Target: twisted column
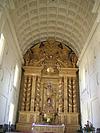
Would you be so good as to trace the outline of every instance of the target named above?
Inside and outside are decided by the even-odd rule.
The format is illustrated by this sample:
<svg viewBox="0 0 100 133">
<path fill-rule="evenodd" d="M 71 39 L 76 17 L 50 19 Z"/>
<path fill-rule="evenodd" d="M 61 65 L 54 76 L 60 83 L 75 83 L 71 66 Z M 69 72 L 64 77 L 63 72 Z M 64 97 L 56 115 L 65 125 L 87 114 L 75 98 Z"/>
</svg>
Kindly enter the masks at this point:
<svg viewBox="0 0 100 133">
<path fill-rule="evenodd" d="M 30 110 L 33 111 L 34 111 L 35 103 L 35 93 L 36 81 L 36 76 L 33 76 L 32 79 L 32 84 L 31 97 L 31 105 Z"/>
<path fill-rule="evenodd" d="M 24 79 L 23 92 L 21 104 L 21 111 L 24 111 L 25 110 L 26 102 L 26 97 L 27 93 L 26 95 L 27 89 L 27 85 L 28 79 L 27 75 L 24 75 Z"/>
<path fill-rule="evenodd" d="M 76 80 L 77 79 L 73 78 L 73 112 L 77 112 L 77 91 L 76 84 Z"/>
<path fill-rule="evenodd" d="M 72 112 L 72 104 L 73 100 L 72 99 L 73 95 L 72 86 L 72 78 L 70 77 L 68 77 L 68 112 Z"/>
<path fill-rule="evenodd" d="M 37 81 L 36 90 L 36 111 L 39 111 L 40 107 L 40 77 L 37 77 Z"/>
<path fill-rule="evenodd" d="M 77 94 L 76 81 L 75 77 L 69 77 L 68 80 L 68 112 L 77 112 Z"/>
<path fill-rule="evenodd" d="M 32 77 L 30 75 L 28 78 L 27 90 L 26 101 L 26 111 L 30 111 L 31 98 L 31 94 L 32 82 Z"/>
<path fill-rule="evenodd" d="M 67 76 L 64 76 L 64 112 L 67 113 Z"/>
<path fill-rule="evenodd" d="M 62 77 L 59 81 L 59 86 L 58 99 L 59 99 L 58 103 L 59 103 L 58 107 L 58 111 L 59 113 L 63 112 L 64 100 L 63 102 L 64 99 L 63 90 L 64 92 L 63 88 L 64 90 L 64 85 L 62 79 Z"/>
</svg>

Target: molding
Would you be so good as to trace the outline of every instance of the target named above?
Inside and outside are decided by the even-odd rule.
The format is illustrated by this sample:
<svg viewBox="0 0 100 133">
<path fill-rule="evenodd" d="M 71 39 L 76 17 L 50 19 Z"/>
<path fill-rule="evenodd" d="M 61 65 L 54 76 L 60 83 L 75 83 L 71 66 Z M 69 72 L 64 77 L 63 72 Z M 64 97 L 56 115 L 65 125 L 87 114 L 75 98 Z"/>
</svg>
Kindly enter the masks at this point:
<svg viewBox="0 0 100 133">
<path fill-rule="evenodd" d="M 79 57 L 77 64 L 79 66 L 82 59 L 87 49 L 91 44 L 90 42 L 92 39 L 99 24 L 100 20 L 100 14 L 98 10 L 98 14 L 96 19 L 94 23 L 91 31 L 85 44 Z M 100 9 L 100 4 L 98 9 L 99 11 Z M 98 18 L 99 18 L 99 19 L 98 20 Z"/>
<path fill-rule="evenodd" d="M 97 22 L 100 22 L 100 7 L 99 5 L 98 11 Z"/>
<path fill-rule="evenodd" d="M 95 3 L 93 7 L 92 12 L 94 13 L 98 12 L 98 9 L 100 4 L 100 0 L 95 0 Z"/>
<path fill-rule="evenodd" d="M 95 22 L 90 33 L 86 43 L 85 44 L 85 45 L 79 57 L 77 64 L 79 66 L 82 59 L 86 51 L 90 44 L 91 39 L 92 39 L 96 29 L 98 25 L 97 21 L 95 21 Z"/>
<path fill-rule="evenodd" d="M 13 38 L 15 42 L 16 48 L 18 52 L 20 59 L 22 63 L 24 62 L 22 53 L 20 49 L 19 44 L 17 39 L 16 34 L 14 27 L 14 26 L 10 17 L 8 10 L 5 8 L 5 14 L 7 18 L 10 28 Z"/>
<path fill-rule="evenodd" d="M 9 0 L 9 8 L 11 9 L 15 9 L 15 5 L 13 0 Z"/>
<path fill-rule="evenodd" d="M 2 97 L 6 99 L 7 101 L 8 97 L 8 94 L 7 96 L 3 94 L 0 92 L 0 97 Z"/>
<path fill-rule="evenodd" d="M 12 0 L 0 0 L 0 11 L 4 10 L 5 7 L 6 9 L 6 7 L 11 9 L 15 9 L 14 1 Z"/>
<path fill-rule="evenodd" d="M 6 21 L 6 18 L 4 17 L 2 12 L 0 12 L 0 31 L 1 33 L 3 29 Z"/>
<path fill-rule="evenodd" d="M 3 8 L 3 7 L 0 2 L 0 12 L 2 12 Z"/>
</svg>

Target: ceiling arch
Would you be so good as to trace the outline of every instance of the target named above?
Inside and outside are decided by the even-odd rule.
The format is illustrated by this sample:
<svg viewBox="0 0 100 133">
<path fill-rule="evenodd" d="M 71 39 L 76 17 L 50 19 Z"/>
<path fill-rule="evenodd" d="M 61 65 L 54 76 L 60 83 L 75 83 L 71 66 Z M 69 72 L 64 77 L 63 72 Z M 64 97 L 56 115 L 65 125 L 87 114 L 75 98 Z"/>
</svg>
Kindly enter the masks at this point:
<svg viewBox="0 0 100 133">
<path fill-rule="evenodd" d="M 49 35 L 49 38 L 46 36 L 45 37 L 41 37 L 41 39 L 39 38 L 33 40 L 33 42 L 30 45 L 25 45 L 23 46 L 23 50 L 24 52 L 23 52 L 23 56 L 29 48 L 30 49 L 33 46 L 37 45 L 38 43 L 43 42 L 48 40 L 54 40 L 56 41 L 59 42 L 65 45 L 66 46 L 70 47 L 75 53 L 78 56 L 79 55 L 79 52 L 80 50 L 79 50 L 79 47 L 77 47 L 77 49 L 70 42 L 63 39 L 62 41 L 62 37 L 58 36 L 55 38 L 54 37 Z M 39 39 L 40 39 L 40 40 Z"/>
<path fill-rule="evenodd" d="M 93 8 L 94 2 L 94 0 L 14 0 L 15 9 L 11 10 L 10 8 L 10 14 L 15 27 L 16 33 L 19 43 L 21 49 L 23 53 L 24 54 L 27 49 L 37 42 L 48 39 L 50 37 L 52 37 L 58 40 L 67 44 L 75 50 L 78 54 L 78 56 L 81 52 L 82 48 L 83 48 L 91 29 L 95 20 L 96 16 L 96 14 L 91 12 Z"/>
</svg>

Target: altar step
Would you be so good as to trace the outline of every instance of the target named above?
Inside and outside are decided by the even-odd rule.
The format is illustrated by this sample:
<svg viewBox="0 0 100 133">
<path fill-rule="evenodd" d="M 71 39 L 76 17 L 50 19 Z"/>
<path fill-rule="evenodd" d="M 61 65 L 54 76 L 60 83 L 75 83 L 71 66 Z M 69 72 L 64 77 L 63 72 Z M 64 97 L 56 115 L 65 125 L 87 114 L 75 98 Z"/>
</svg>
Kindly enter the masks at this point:
<svg viewBox="0 0 100 133">
<path fill-rule="evenodd" d="M 39 132 L 36 132 L 37 131 L 33 132 L 34 131 L 30 132 L 24 132 L 26 131 L 22 132 L 4 132 L 7 133 L 39 133 Z M 40 133 L 55 133 L 53 132 L 40 132 Z"/>
<path fill-rule="evenodd" d="M 56 127 L 50 128 L 52 127 L 48 128 L 50 127 L 46 128 L 44 124 L 45 129 L 43 129 L 41 125 L 40 127 L 38 126 L 34 126 L 33 132 L 32 129 L 32 123 L 17 123 L 16 128 L 17 131 L 23 131 L 20 133 L 32 133 L 30 132 L 35 133 L 77 133 L 77 130 L 80 129 L 80 125 L 77 125 L 73 124 L 75 125 L 70 124 L 65 126 L 65 132 L 62 127 L 61 129 L 61 127 L 57 129 Z"/>
</svg>

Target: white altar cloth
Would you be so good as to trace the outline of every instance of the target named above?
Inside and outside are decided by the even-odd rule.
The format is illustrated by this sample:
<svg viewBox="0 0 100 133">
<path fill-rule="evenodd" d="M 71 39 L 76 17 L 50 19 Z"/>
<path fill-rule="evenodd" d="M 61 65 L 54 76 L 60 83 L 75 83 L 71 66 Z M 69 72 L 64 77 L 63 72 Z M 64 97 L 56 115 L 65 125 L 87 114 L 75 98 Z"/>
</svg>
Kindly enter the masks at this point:
<svg viewBox="0 0 100 133">
<path fill-rule="evenodd" d="M 46 125 L 36 124 L 32 124 L 32 130 L 38 132 L 47 132 L 60 133 L 64 133 L 65 127 L 65 125 L 64 124 L 60 125 Z"/>
</svg>

